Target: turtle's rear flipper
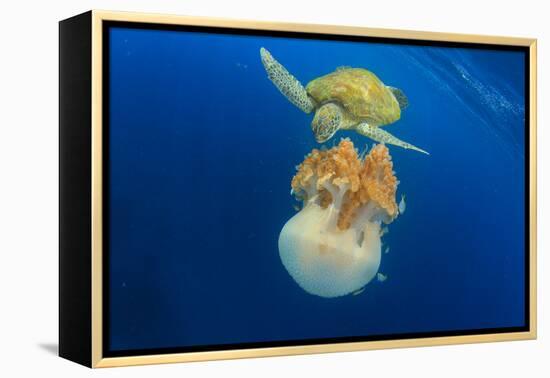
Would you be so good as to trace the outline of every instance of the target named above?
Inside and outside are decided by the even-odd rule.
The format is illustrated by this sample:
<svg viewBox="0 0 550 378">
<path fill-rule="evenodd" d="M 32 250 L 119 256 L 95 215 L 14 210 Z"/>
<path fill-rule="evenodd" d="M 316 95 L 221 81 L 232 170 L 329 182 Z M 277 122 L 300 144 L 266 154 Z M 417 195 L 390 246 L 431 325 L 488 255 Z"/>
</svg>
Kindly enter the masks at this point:
<svg viewBox="0 0 550 378">
<path fill-rule="evenodd" d="M 399 89 L 394 87 L 388 86 L 387 88 L 390 90 L 396 99 L 399 105 L 400 109 L 405 109 L 409 104 L 407 96 L 405 95 L 403 91 Z"/>
<path fill-rule="evenodd" d="M 277 61 L 273 57 L 263 46 L 260 50 L 261 59 L 269 78 L 284 96 L 291 102 L 306 113 L 312 112 L 315 107 L 315 105 L 300 82 L 292 75 Z"/>
<path fill-rule="evenodd" d="M 368 137 L 376 142 L 395 145 L 406 149 L 410 149 L 429 155 L 429 153 L 415 146 L 401 140 L 395 137 L 386 131 L 378 127 L 374 127 L 366 123 L 362 123 L 357 126 L 356 131 L 360 134 Z"/>
</svg>

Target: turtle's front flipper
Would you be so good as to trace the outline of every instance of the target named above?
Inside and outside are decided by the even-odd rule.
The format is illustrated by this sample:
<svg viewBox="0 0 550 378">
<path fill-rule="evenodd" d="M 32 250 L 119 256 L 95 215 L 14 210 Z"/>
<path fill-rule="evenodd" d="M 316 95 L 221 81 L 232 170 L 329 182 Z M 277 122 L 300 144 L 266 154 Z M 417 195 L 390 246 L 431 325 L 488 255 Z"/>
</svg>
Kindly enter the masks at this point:
<svg viewBox="0 0 550 378">
<path fill-rule="evenodd" d="M 429 155 L 429 153 L 415 146 L 401 140 L 395 137 L 386 131 L 379 127 L 375 127 L 370 125 L 366 123 L 361 123 L 356 127 L 357 132 L 372 139 L 377 142 L 382 143 L 395 145 L 407 149 L 411 149 Z"/>
<path fill-rule="evenodd" d="M 263 46 L 260 50 L 261 59 L 269 78 L 284 96 L 291 102 L 307 114 L 314 110 L 315 105 L 311 98 L 308 96 L 307 92 L 300 82 L 292 75 L 277 61 L 273 57 Z"/>
</svg>

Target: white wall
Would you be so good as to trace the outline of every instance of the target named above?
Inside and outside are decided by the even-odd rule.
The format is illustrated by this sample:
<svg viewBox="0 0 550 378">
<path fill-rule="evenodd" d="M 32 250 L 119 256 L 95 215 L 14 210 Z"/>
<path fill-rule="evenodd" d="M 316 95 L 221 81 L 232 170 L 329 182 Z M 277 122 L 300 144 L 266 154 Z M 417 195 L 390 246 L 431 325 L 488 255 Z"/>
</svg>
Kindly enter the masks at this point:
<svg viewBox="0 0 550 378">
<path fill-rule="evenodd" d="M 57 115 L 57 21 L 89 9 L 125 10 L 311 23 L 324 23 L 451 32 L 537 37 L 539 41 L 539 266 L 539 341 L 515 342 L 335 354 L 115 369 L 98 371 L 96 376 L 164 376 L 183 377 L 206 376 L 274 376 L 303 377 L 313 375 L 327 377 L 390 377 L 394 376 L 451 377 L 487 376 L 514 377 L 524 376 L 539 377 L 549 373 L 550 348 L 547 303 L 549 280 L 548 257 L 550 216 L 548 163 L 550 158 L 547 104 L 550 100 L 548 67 L 550 59 L 547 43 L 550 39 L 549 12 L 544 10 L 544 0 L 496 1 L 359 0 L 304 1 L 292 0 L 253 1 L 239 0 L 182 0 L 56 1 L 2 1 L 0 28 L 0 225 L 0 375 L 7 377 L 43 375 L 78 377 L 92 374 L 88 370 L 54 356 L 52 350 L 57 342 L 57 173 L 58 152 Z"/>
</svg>

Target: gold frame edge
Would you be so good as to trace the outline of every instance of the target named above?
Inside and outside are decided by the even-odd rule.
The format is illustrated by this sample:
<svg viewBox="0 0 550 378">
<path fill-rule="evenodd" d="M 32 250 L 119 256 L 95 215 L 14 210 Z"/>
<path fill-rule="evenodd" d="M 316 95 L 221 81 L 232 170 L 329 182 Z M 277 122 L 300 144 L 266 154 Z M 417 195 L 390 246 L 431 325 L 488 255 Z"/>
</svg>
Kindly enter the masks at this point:
<svg viewBox="0 0 550 378">
<path fill-rule="evenodd" d="M 536 288 L 537 280 L 536 269 L 537 208 L 536 121 L 537 94 L 536 79 L 537 40 L 533 38 L 525 38 L 403 30 L 315 24 L 301 24 L 174 15 L 92 10 L 92 17 L 92 155 L 92 255 L 91 259 L 92 275 L 92 367 L 95 368 L 217 360 L 339 352 L 447 345 L 537 339 L 537 299 Z M 519 332 L 454 336 L 377 341 L 247 349 L 118 357 L 103 357 L 102 344 L 102 253 L 102 150 L 102 21 L 119 21 L 181 25 L 208 26 L 256 30 L 301 32 L 323 34 L 347 35 L 429 41 L 454 42 L 519 46 L 529 48 L 530 119 L 530 221 L 530 268 L 530 331 Z"/>
</svg>

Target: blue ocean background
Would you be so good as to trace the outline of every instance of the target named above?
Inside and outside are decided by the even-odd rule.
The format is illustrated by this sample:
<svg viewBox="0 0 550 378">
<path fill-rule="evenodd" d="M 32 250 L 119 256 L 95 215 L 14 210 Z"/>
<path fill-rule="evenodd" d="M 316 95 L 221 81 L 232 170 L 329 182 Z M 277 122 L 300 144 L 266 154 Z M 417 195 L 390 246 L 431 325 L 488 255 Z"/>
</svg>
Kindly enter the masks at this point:
<svg viewBox="0 0 550 378">
<path fill-rule="evenodd" d="M 524 52 L 512 51 L 268 37 L 112 27 L 110 32 L 109 199 L 109 348 L 113 351 L 363 336 L 369 337 L 416 333 L 514 327 L 525 326 L 525 165 Z M 258 53 L 262 45 L 304 84 L 341 66 L 365 67 L 377 74 L 387 85 L 398 87 L 407 94 L 410 104 L 399 121 L 385 129 L 398 137 L 430 152 L 430 156 L 390 146 L 395 171 L 401 183 L 397 195 L 406 194 L 407 211 L 391 224 L 382 242 L 391 250 L 382 256 L 380 271 L 388 277 L 385 282 L 371 281 L 361 295 L 327 299 L 306 294 L 291 278 L 280 261 L 277 244 L 279 233 L 286 221 L 296 213 L 289 186 L 296 167 L 316 145 L 310 127 L 311 117 L 290 104 L 267 78 Z M 360 151 L 374 142 L 352 132 L 340 132 L 326 146 L 348 136 Z"/>
</svg>

